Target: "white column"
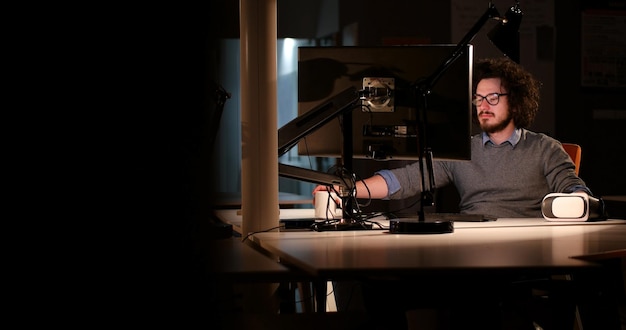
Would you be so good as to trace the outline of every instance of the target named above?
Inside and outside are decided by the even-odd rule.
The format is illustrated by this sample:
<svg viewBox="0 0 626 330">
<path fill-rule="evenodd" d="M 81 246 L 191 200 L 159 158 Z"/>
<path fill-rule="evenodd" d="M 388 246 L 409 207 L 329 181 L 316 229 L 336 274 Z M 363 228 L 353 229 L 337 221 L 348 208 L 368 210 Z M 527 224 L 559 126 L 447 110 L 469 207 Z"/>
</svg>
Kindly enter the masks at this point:
<svg viewBox="0 0 626 330">
<path fill-rule="evenodd" d="M 279 217 L 278 192 L 277 79 L 277 59 L 276 55 L 277 33 L 277 0 L 240 0 L 241 73 L 240 77 L 241 93 L 242 155 L 242 230 L 244 236 L 250 232 L 268 229 L 277 226 Z"/>
</svg>

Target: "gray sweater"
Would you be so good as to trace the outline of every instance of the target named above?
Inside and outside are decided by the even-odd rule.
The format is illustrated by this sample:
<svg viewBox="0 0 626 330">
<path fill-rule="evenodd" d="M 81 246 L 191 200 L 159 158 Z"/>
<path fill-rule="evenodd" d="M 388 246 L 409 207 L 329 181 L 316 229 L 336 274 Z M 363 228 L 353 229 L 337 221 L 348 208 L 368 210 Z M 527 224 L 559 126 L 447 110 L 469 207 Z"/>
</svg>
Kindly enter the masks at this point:
<svg viewBox="0 0 626 330">
<path fill-rule="evenodd" d="M 508 217 L 541 217 L 541 201 L 546 194 L 554 192 L 571 192 L 582 188 L 588 191 L 583 181 L 574 172 L 575 166 L 558 141 L 546 135 L 522 129 L 520 141 L 514 146 L 507 142 L 497 146 L 490 142 L 483 144 L 481 135 L 474 136 L 471 143 L 472 161 L 434 161 L 433 166 L 436 186 L 440 187 L 453 183 L 456 187 L 461 199 L 459 207 L 462 213 L 483 214 L 501 218 Z M 421 192 L 421 178 L 419 172 L 418 162 L 391 171 L 400 185 L 400 189 L 389 196 L 390 199 L 400 199 L 414 196 Z"/>
</svg>

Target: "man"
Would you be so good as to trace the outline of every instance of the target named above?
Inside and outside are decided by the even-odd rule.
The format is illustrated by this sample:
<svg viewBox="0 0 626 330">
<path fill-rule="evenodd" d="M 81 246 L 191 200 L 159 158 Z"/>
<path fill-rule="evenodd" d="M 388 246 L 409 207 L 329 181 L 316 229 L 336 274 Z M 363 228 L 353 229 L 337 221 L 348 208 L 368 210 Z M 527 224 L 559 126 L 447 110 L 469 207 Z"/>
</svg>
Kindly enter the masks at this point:
<svg viewBox="0 0 626 330">
<path fill-rule="evenodd" d="M 471 138 L 472 161 L 435 161 L 432 168 L 437 186 L 454 184 L 460 196 L 459 208 L 461 213 L 478 214 L 499 218 L 530 217 L 541 217 L 541 201 L 547 193 L 591 193 L 583 181 L 574 172 L 575 166 L 558 141 L 546 135 L 528 130 L 534 119 L 539 107 L 539 82 L 519 65 L 506 58 L 478 60 L 474 65 L 473 86 L 475 92 L 472 103 L 476 107 L 473 115 L 483 132 Z M 436 280 L 451 284 L 443 290 L 438 286 L 434 288 L 422 283 L 430 283 L 431 278 L 404 282 L 382 281 L 366 281 L 359 283 L 364 299 L 365 310 L 378 311 L 387 317 L 373 317 L 373 328 L 405 328 L 406 324 L 401 314 L 411 308 L 447 308 L 450 300 L 462 297 L 467 300 L 455 301 L 451 328 L 465 328 L 466 323 L 480 323 L 483 328 L 500 328 L 499 318 L 483 316 L 507 310 L 498 305 L 502 298 L 507 298 L 508 294 L 501 294 L 500 290 L 513 290 L 508 277 L 501 278 L 485 277 L 460 279 L 451 273 L 449 279 L 441 276 Z M 422 191 L 418 162 L 400 168 L 379 171 L 371 177 L 356 183 L 356 198 L 389 199 L 402 199 L 417 195 Z M 518 325 L 531 327 L 529 321 L 523 316 Z M 313 192 L 328 190 L 327 186 L 317 186 Z M 416 292 L 407 296 L 406 292 Z M 392 326 L 389 322 L 399 322 Z"/>
<path fill-rule="evenodd" d="M 476 110 L 473 115 L 484 133 L 471 137 L 472 161 L 434 161 L 433 166 L 436 186 L 455 185 L 461 198 L 459 206 L 461 213 L 481 214 L 499 218 L 524 217 L 541 217 L 541 201 L 546 194 L 555 192 L 562 193 L 582 192 L 591 194 L 584 182 L 574 172 L 575 166 L 558 141 L 546 135 L 528 130 L 534 119 L 539 107 L 539 82 L 520 66 L 507 58 L 478 60 L 474 66 L 474 97 L 472 102 Z M 378 171 L 375 175 L 356 184 L 356 198 L 401 199 L 417 195 L 422 189 L 418 162 L 402 168 Z M 329 188 L 323 186 L 317 186 L 312 193 Z"/>
</svg>

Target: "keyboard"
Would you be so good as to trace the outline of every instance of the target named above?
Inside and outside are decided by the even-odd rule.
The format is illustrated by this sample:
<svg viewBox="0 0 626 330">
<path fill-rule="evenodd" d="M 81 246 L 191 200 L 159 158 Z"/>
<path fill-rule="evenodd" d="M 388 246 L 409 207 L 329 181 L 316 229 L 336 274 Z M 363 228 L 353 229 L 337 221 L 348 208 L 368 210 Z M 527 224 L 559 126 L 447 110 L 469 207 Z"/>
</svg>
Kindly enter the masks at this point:
<svg viewBox="0 0 626 330">
<path fill-rule="evenodd" d="M 475 222 L 496 221 L 497 218 L 480 214 L 473 214 L 451 213 L 425 213 L 425 220 L 429 221 L 444 220 L 458 222 Z M 407 215 L 400 215 L 396 218 L 405 218 Z M 410 218 L 416 218 L 417 220 L 417 215 L 411 215 Z M 390 220 L 394 219 L 390 216 Z"/>
</svg>

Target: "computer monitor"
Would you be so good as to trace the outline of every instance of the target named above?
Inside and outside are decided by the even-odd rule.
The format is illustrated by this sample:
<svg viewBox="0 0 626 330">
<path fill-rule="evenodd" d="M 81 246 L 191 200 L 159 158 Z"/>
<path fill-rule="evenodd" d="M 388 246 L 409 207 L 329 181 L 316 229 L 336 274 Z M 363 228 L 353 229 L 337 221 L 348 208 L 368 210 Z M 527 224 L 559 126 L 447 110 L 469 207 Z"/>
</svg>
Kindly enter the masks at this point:
<svg viewBox="0 0 626 330">
<path fill-rule="evenodd" d="M 428 92 L 425 105 L 419 82 L 430 77 L 456 49 L 457 45 L 417 45 L 413 46 L 349 47 L 300 47 L 298 63 L 298 113 L 300 117 L 350 87 L 360 90 L 368 87 L 382 94 L 371 101 L 360 101 L 362 105 L 352 111 L 352 123 L 353 157 L 393 160 L 419 160 L 417 122 L 419 111 L 426 109 L 426 146 L 432 150 L 434 159 L 458 160 L 471 160 L 470 140 L 472 128 L 472 46 L 468 45 L 466 50 L 446 70 Z M 342 157 L 342 135 L 340 122 L 336 120 L 328 123 L 298 142 L 298 154 L 325 157 Z"/>
</svg>

